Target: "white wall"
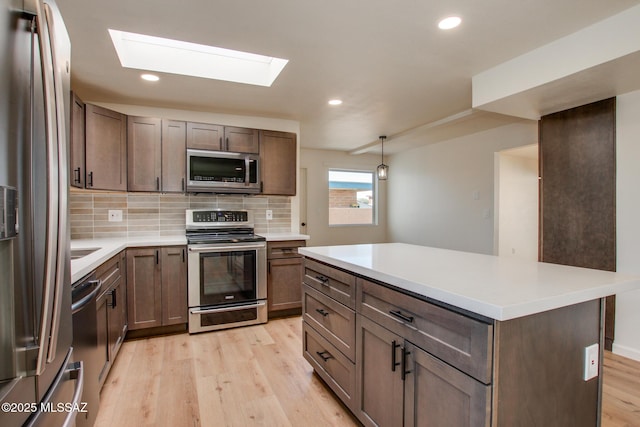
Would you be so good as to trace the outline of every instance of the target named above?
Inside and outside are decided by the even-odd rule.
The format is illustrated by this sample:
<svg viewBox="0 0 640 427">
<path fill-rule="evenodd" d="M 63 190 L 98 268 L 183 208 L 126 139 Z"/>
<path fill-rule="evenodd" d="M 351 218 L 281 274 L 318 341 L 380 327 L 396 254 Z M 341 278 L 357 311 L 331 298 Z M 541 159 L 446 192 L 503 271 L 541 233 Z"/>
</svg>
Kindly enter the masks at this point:
<svg viewBox="0 0 640 427">
<path fill-rule="evenodd" d="M 537 144 L 525 147 L 526 152 L 519 148 L 502 151 L 496 155 L 496 186 L 495 191 L 496 221 L 497 227 L 495 233 L 497 244 L 495 250 L 496 255 L 538 261 L 538 172 Z M 534 152 L 534 156 L 529 155 Z"/>
<path fill-rule="evenodd" d="M 425 146 L 391 156 L 388 162 L 390 169 L 387 185 L 388 205 L 388 241 L 411 243 L 481 253 L 492 254 L 494 243 L 494 152 L 510 148 L 537 143 L 537 122 L 531 121 L 512 124 L 436 144 Z"/>
<path fill-rule="evenodd" d="M 640 170 L 638 166 L 640 159 L 640 90 L 617 97 L 616 116 L 617 127 L 616 131 L 617 179 L 616 212 L 617 218 L 617 271 L 631 274 L 640 275 Z M 617 295 L 616 303 L 616 312 L 615 335 L 613 347 L 614 352 L 640 361 L 640 290 Z"/>
<path fill-rule="evenodd" d="M 350 155 L 345 152 L 326 150 L 302 149 L 300 157 L 300 167 L 307 169 L 307 234 L 311 235 L 307 246 L 334 245 L 368 243 L 378 243 L 386 241 L 386 187 L 388 183 L 381 181 L 377 188 L 378 220 L 378 225 L 338 226 L 328 226 L 329 213 L 328 200 L 329 195 L 328 186 L 328 170 L 332 168 L 371 171 L 375 171 L 380 159 L 379 155 Z"/>
</svg>

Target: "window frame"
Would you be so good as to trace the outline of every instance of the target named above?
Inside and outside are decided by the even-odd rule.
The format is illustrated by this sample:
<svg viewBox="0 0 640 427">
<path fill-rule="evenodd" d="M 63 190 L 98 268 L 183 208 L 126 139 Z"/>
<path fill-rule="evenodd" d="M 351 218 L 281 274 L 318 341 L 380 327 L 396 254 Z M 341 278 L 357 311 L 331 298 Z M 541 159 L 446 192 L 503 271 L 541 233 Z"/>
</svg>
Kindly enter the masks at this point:
<svg viewBox="0 0 640 427">
<path fill-rule="evenodd" d="M 327 223 L 328 227 L 369 227 L 378 225 L 379 200 L 378 189 L 378 182 L 376 172 L 375 170 L 338 167 L 329 167 L 327 170 L 327 200 L 328 204 L 327 211 Z M 366 173 L 371 174 L 372 178 L 372 189 L 371 189 L 373 197 L 372 216 L 371 223 L 361 223 L 339 224 L 332 224 L 330 221 L 330 181 L 330 172 Z"/>
</svg>

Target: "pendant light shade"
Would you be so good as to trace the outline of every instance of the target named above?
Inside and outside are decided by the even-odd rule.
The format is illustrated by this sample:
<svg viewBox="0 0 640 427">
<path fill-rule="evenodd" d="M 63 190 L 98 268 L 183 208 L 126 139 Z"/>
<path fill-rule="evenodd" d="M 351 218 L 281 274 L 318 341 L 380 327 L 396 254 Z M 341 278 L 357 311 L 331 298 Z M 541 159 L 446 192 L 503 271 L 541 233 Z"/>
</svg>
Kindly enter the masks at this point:
<svg viewBox="0 0 640 427">
<path fill-rule="evenodd" d="M 377 166 L 377 175 L 379 180 L 387 180 L 389 167 L 385 164 L 384 163 L 384 141 L 387 137 L 383 135 L 384 136 L 379 136 L 379 137 L 381 141 L 381 164 Z"/>
</svg>

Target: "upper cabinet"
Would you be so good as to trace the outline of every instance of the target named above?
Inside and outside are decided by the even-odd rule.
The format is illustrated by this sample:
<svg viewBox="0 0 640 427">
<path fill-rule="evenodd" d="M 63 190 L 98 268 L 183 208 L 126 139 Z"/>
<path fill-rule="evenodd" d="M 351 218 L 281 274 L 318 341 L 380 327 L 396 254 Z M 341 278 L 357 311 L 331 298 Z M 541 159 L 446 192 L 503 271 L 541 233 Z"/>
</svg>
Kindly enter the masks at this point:
<svg viewBox="0 0 640 427">
<path fill-rule="evenodd" d="M 185 188 L 185 181 L 186 123 L 181 121 L 163 120 L 156 118 L 138 117 L 128 116 L 128 191 L 169 192 L 183 192 Z"/>
<path fill-rule="evenodd" d="M 187 148 L 196 149 L 221 151 L 222 147 L 222 139 L 224 136 L 224 127 L 219 125 L 196 123 L 188 122 L 186 126 L 187 138 Z"/>
<path fill-rule="evenodd" d="M 223 150 L 226 151 L 246 153 L 253 153 L 257 154 L 260 152 L 259 139 L 259 131 L 255 129 L 235 127 L 224 127 L 224 145 Z"/>
<path fill-rule="evenodd" d="M 165 192 L 184 192 L 186 189 L 186 123 L 182 121 L 168 120 L 162 120 L 162 189 Z"/>
<path fill-rule="evenodd" d="M 153 118 L 129 116 L 127 125 L 128 145 L 128 191 L 161 191 L 161 162 L 162 148 L 161 119 Z"/>
<path fill-rule="evenodd" d="M 70 158 L 70 185 L 74 187 L 84 188 L 85 184 L 85 105 L 74 92 L 71 97 L 71 109 Z"/>
<path fill-rule="evenodd" d="M 297 155 L 296 140 L 296 133 L 290 133 L 271 131 L 260 131 L 260 150 L 262 185 L 262 194 L 273 195 L 296 195 L 296 190 Z"/>
<path fill-rule="evenodd" d="M 127 191 L 127 141 L 126 134 L 127 122 L 126 115 L 91 104 L 85 104 L 85 120 L 86 188 L 96 189 Z"/>
<path fill-rule="evenodd" d="M 254 129 L 235 127 L 228 127 L 217 125 L 187 122 L 187 148 L 195 149 L 249 153 L 259 153 L 259 131 Z"/>
</svg>

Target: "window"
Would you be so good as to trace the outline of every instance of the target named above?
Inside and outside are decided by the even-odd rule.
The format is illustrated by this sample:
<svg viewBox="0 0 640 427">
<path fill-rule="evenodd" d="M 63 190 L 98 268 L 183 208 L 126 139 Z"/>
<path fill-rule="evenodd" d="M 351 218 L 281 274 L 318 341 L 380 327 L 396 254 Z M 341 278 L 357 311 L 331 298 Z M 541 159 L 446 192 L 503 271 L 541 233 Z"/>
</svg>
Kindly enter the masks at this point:
<svg viewBox="0 0 640 427">
<path fill-rule="evenodd" d="M 375 204 L 374 173 L 367 171 L 329 170 L 329 225 L 374 225 L 376 220 Z"/>
</svg>

